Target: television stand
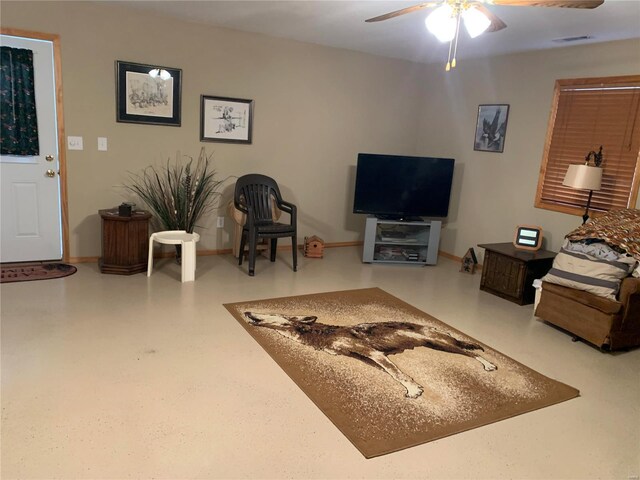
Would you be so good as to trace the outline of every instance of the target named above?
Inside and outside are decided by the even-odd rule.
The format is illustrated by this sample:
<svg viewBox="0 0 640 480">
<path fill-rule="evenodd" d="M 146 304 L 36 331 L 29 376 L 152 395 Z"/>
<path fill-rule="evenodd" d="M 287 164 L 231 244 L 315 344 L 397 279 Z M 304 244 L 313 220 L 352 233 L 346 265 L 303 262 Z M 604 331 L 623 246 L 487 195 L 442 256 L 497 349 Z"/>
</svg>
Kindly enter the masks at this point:
<svg viewBox="0 0 640 480">
<path fill-rule="evenodd" d="M 442 222 L 438 220 L 394 220 L 368 216 L 366 220 L 363 254 L 363 263 L 387 263 L 425 265 L 435 265 L 437 260 L 441 227 Z"/>
</svg>

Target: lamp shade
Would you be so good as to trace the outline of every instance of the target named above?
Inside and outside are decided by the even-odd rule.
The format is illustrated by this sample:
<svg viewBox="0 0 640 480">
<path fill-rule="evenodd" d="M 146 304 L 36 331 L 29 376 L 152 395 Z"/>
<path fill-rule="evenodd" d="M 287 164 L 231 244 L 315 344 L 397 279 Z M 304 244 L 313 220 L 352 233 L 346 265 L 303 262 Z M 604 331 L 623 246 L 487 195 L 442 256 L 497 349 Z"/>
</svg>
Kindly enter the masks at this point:
<svg viewBox="0 0 640 480">
<path fill-rule="evenodd" d="M 454 14 L 453 10 L 449 4 L 444 4 L 435 10 L 426 18 L 425 23 L 428 30 L 437 37 L 439 41 L 444 42 L 450 41 L 454 38 L 457 24 L 457 20 Z"/>
<path fill-rule="evenodd" d="M 574 165 L 569 166 L 562 185 L 577 189 L 596 190 L 600 190 L 602 178 L 602 168 L 586 165 Z"/>
<path fill-rule="evenodd" d="M 472 6 L 462 13 L 464 24 L 471 38 L 475 38 L 487 30 L 491 23 L 491 22 L 479 9 L 474 6 Z"/>
</svg>

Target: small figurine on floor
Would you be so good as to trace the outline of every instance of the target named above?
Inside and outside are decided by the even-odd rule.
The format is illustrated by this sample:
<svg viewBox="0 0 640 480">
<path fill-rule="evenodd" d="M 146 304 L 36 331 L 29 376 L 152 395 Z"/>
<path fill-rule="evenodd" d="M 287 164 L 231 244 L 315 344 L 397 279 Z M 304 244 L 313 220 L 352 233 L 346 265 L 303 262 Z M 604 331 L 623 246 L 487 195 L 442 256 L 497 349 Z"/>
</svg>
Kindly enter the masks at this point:
<svg viewBox="0 0 640 480">
<path fill-rule="evenodd" d="M 460 271 L 461 272 L 473 274 L 475 271 L 476 266 L 478 262 L 473 248 L 470 248 L 462 259 Z"/>
<path fill-rule="evenodd" d="M 305 237 L 304 246 L 304 256 L 312 258 L 323 258 L 324 242 L 321 238 L 314 235 L 310 237 Z"/>
</svg>

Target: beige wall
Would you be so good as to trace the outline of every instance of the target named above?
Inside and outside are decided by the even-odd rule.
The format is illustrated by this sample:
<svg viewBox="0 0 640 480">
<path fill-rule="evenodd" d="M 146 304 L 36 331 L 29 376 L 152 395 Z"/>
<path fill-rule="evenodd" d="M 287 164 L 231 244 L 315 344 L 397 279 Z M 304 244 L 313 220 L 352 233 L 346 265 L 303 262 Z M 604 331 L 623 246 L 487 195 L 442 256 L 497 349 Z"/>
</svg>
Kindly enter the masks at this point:
<svg viewBox="0 0 640 480">
<path fill-rule="evenodd" d="M 457 159 L 450 214 L 444 229 L 440 247 L 443 251 L 460 256 L 479 243 L 507 242 L 512 240 L 516 224 L 537 224 L 545 230 L 546 248 L 558 250 L 565 234 L 582 223 L 581 217 L 533 208 L 554 87 L 556 79 L 638 74 L 640 70 L 640 40 L 581 46 L 485 59 L 460 61 L 455 71 L 446 73 L 443 68 L 429 69 L 426 83 L 431 94 L 424 97 L 418 149 L 418 154 L 451 156 Z M 503 154 L 473 151 L 473 141 L 479 104 L 510 104 L 510 109 Z"/>
<path fill-rule="evenodd" d="M 354 167 L 358 151 L 414 154 L 420 107 L 416 101 L 422 89 L 420 68 L 407 62 L 188 23 L 138 13 L 113 4 L 105 6 L 82 2 L 2 2 L 2 26 L 61 34 L 66 134 L 84 136 L 85 151 L 67 151 L 71 257 L 99 256 L 100 252 L 100 224 L 97 210 L 115 206 L 127 198 L 120 187 L 129 171 L 136 171 L 150 164 L 160 164 L 178 150 L 196 157 L 202 145 L 214 153 L 215 165 L 221 178 L 259 171 L 277 179 L 286 198 L 299 206 L 299 237 L 315 233 L 329 242 L 357 241 L 362 237 L 364 218 L 351 214 Z M 181 128 L 115 122 L 114 60 L 165 65 L 183 69 Z M 255 99 L 253 145 L 232 145 L 199 141 L 200 94 Z M 229 220 L 223 231 L 215 228 L 215 213 L 207 220 L 199 249 L 231 248 Z M 108 136 L 109 152 L 97 152 L 98 136 Z M 230 198 L 231 181 L 224 198 Z"/>
<path fill-rule="evenodd" d="M 461 61 L 456 70 L 444 76 L 440 65 L 430 66 L 183 22 L 142 14 L 118 6 L 80 2 L 1 2 L 2 26 L 61 34 L 66 134 L 84 136 L 85 151 L 67 151 L 71 257 L 91 257 L 100 255 L 100 224 L 97 211 L 131 199 L 120 187 L 129 172 L 166 161 L 178 151 L 195 157 L 203 145 L 213 154 L 220 178 L 258 171 L 277 178 L 286 197 L 299 205 L 300 238 L 315 233 L 331 243 L 362 240 L 364 218 L 351 214 L 355 161 L 358 152 L 453 156 L 457 161 L 451 212 L 440 249 L 459 256 L 479 242 L 510 241 L 516 223 L 541 224 L 549 234 L 550 247 L 557 248 L 562 235 L 579 223 L 579 218 L 532 208 L 554 79 L 639 72 L 638 42 L 624 42 L 593 47 L 582 47 L 478 61 Z M 181 128 L 115 122 L 114 60 L 164 65 L 183 69 Z M 254 137 L 252 146 L 199 142 L 199 98 L 201 94 L 255 99 Z M 511 107 L 504 154 L 474 152 L 472 143 L 478 103 L 509 103 Z M 215 228 L 215 213 L 205 221 L 200 249 L 230 248 L 230 222 L 221 230 Z M 98 136 L 108 136 L 109 152 L 97 152 Z M 232 180 L 225 191 L 225 200 L 230 198 Z"/>
</svg>

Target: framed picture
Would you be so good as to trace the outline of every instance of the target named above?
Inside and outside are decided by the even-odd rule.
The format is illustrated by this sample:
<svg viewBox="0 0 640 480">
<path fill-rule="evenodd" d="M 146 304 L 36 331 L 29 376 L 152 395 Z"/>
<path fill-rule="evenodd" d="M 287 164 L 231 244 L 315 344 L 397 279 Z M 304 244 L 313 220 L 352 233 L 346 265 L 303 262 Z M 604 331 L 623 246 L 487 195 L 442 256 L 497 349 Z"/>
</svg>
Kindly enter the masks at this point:
<svg viewBox="0 0 640 480">
<path fill-rule="evenodd" d="M 116 61 L 116 82 L 117 122 L 178 126 L 181 126 L 181 84 L 182 70 L 178 69 L 154 65 L 147 65 L 120 61 Z"/>
<path fill-rule="evenodd" d="M 200 141 L 252 144 L 253 109 L 254 101 L 252 100 L 201 95 Z"/>
<path fill-rule="evenodd" d="M 474 150 L 480 151 L 503 153 L 504 145 L 508 118 L 509 104 L 500 104 L 498 105 L 479 105 L 475 135 Z"/>
</svg>

